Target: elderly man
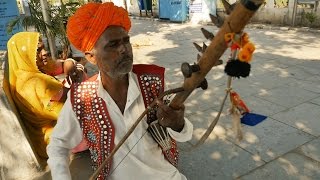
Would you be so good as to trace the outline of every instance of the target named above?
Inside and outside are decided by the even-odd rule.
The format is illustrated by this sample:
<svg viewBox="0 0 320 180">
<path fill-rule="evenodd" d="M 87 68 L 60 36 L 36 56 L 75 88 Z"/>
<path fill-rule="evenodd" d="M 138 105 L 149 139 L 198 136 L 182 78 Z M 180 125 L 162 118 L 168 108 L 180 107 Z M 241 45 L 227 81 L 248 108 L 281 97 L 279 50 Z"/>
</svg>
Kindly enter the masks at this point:
<svg viewBox="0 0 320 180">
<path fill-rule="evenodd" d="M 99 67 L 99 74 L 80 84 L 73 86 L 59 117 L 58 122 L 53 131 L 47 151 L 49 156 L 48 162 L 53 179 L 71 179 L 68 163 L 69 151 L 76 147 L 81 150 L 84 144 L 89 148 L 94 169 L 100 166 L 103 161 L 117 144 L 139 116 L 164 88 L 164 68 L 154 65 L 133 65 L 133 55 L 128 32 L 131 26 L 127 11 L 110 3 L 90 3 L 81 7 L 68 21 L 67 32 L 70 42 L 78 49 L 85 53 L 87 60 Z M 176 110 L 159 102 L 158 107 L 150 110 L 145 120 L 141 122 L 100 173 L 97 179 L 117 179 L 121 180 L 132 179 L 169 179 L 176 180 L 187 179 L 176 169 L 178 154 L 175 141 L 184 142 L 191 139 L 193 128 L 192 124 L 184 118 L 184 107 Z M 159 124 L 163 126 L 170 136 L 170 148 L 162 149 L 147 131 L 150 123 L 160 118 Z"/>
</svg>

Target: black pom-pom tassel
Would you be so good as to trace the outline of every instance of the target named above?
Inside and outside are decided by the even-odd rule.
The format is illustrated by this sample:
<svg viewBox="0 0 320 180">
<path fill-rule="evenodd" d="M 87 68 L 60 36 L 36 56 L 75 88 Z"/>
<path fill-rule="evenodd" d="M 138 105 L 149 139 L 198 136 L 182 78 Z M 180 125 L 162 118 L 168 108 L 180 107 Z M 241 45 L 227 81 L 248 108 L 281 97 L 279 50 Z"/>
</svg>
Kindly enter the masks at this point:
<svg viewBox="0 0 320 180">
<path fill-rule="evenodd" d="M 249 76 L 250 72 L 251 66 L 249 63 L 240 61 L 241 60 L 235 59 L 237 60 L 229 60 L 226 65 L 224 70 L 226 74 L 232 77 L 236 77 L 238 78 L 242 77 L 244 78 L 248 76 Z"/>
</svg>

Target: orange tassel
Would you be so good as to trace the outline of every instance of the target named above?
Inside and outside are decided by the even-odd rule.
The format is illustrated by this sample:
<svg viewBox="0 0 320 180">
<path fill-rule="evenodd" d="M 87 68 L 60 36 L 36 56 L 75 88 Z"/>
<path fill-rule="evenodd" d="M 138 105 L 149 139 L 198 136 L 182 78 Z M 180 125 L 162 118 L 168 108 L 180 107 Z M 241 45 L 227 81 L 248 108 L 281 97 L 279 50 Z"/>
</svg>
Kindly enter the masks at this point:
<svg viewBox="0 0 320 180">
<path fill-rule="evenodd" d="M 244 102 L 240 97 L 235 91 L 231 91 L 230 94 L 230 99 L 233 105 L 240 110 L 241 114 L 248 112 L 250 112 L 250 111 Z"/>
</svg>

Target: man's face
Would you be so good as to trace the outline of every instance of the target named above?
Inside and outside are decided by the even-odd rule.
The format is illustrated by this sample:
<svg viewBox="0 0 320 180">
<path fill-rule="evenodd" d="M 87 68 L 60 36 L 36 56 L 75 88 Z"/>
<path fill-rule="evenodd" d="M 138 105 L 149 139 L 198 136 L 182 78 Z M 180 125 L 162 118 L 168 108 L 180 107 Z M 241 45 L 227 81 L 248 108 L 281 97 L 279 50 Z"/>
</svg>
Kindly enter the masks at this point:
<svg viewBox="0 0 320 180">
<path fill-rule="evenodd" d="M 113 78 L 121 77 L 125 75 L 132 70 L 133 59 L 132 48 L 128 34 L 122 27 L 116 26 L 109 26 L 103 33 L 100 37 L 95 46 L 95 59 L 98 67 L 100 71 L 103 75 L 107 75 Z"/>
<path fill-rule="evenodd" d="M 41 39 L 39 41 L 37 50 L 36 63 L 38 67 L 38 69 L 42 72 L 43 72 L 47 63 L 47 58 L 48 54 L 46 50 L 44 49 L 44 45 Z"/>
</svg>

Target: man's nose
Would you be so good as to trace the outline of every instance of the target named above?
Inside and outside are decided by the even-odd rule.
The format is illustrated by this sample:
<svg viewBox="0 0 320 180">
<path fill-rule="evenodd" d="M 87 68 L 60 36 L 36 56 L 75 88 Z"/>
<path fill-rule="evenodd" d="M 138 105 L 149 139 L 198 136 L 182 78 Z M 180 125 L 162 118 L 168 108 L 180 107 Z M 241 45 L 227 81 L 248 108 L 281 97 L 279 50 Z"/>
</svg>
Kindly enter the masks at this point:
<svg viewBox="0 0 320 180">
<path fill-rule="evenodd" d="M 127 46 L 129 46 L 125 43 L 121 43 L 119 46 L 119 52 L 123 54 L 123 53 L 127 52 L 128 48 Z"/>
</svg>

